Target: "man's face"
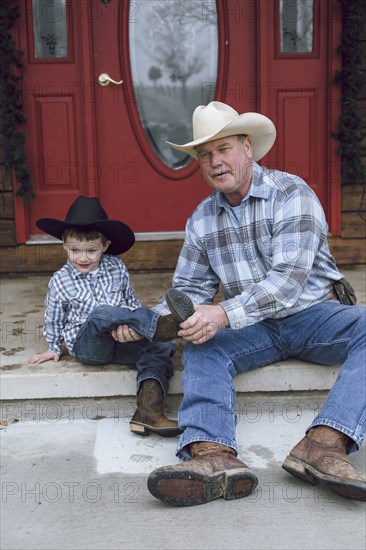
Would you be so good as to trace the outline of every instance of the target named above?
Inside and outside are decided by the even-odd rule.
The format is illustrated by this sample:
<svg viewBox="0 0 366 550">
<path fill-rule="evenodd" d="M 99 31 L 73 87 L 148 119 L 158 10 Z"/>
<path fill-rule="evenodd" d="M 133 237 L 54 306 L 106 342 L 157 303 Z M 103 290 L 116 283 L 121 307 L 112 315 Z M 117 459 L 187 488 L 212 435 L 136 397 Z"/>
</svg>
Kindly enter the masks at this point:
<svg viewBox="0 0 366 550">
<path fill-rule="evenodd" d="M 237 136 L 231 136 L 219 139 L 197 146 L 196 148 L 198 160 L 205 180 L 211 187 L 224 193 L 227 200 L 231 205 L 238 205 L 246 195 L 250 186 L 252 175 L 252 148 L 249 138 L 240 138 Z"/>
<path fill-rule="evenodd" d="M 98 269 L 102 255 L 106 250 L 110 244 L 109 240 L 104 246 L 101 238 L 89 241 L 87 240 L 78 240 L 72 237 L 68 237 L 63 245 L 67 253 L 68 258 L 73 267 L 82 273 L 87 273 Z"/>
</svg>

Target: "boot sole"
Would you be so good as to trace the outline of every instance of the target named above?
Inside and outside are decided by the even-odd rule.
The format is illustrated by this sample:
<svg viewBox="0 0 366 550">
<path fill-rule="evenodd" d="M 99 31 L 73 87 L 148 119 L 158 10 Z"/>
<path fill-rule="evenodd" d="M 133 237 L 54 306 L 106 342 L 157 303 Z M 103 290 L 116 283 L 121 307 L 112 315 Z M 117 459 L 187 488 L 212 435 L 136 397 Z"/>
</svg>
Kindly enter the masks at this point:
<svg viewBox="0 0 366 550">
<path fill-rule="evenodd" d="M 226 500 L 230 500 L 239 499 L 247 496 L 253 492 L 257 485 L 258 481 L 257 477 L 249 470 L 243 472 L 243 468 L 239 468 L 209 476 L 189 471 L 175 470 L 156 471 L 151 473 L 148 479 L 147 485 L 150 492 L 155 498 L 172 505 L 179 506 L 191 506 L 203 504 L 222 497 Z"/>
<path fill-rule="evenodd" d="M 182 322 L 184 321 L 194 313 L 194 307 L 191 299 L 182 292 L 177 290 L 173 288 L 167 291 L 165 298 L 168 306 L 172 314 L 177 321 Z"/>
<path fill-rule="evenodd" d="M 282 465 L 282 468 L 294 476 L 310 484 L 315 485 L 320 482 L 337 494 L 346 498 L 363 501 L 366 501 L 366 487 L 364 483 L 356 480 L 351 480 L 325 474 L 317 470 L 303 461 L 295 457 L 288 455 Z"/>
<path fill-rule="evenodd" d="M 184 431 L 176 428 L 154 428 L 145 424 L 133 422 L 134 423 L 130 422 L 130 431 L 138 435 L 143 436 L 149 436 L 150 434 L 154 434 L 159 435 L 163 437 L 174 437 L 180 435 Z"/>
</svg>

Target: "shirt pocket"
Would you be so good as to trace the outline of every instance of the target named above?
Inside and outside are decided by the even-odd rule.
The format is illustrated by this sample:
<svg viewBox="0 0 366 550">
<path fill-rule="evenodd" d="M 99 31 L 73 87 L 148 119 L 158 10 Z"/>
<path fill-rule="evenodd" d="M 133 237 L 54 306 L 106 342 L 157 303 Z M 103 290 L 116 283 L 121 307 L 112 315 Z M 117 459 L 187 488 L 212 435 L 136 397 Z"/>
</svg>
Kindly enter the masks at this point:
<svg viewBox="0 0 366 550">
<path fill-rule="evenodd" d="M 71 309 L 70 316 L 84 320 L 89 314 L 97 304 L 96 303 L 94 295 L 91 289 L 83 289 L 68 298 L 71 305 Z"/>
<path fill-rule="evenodd" d="M 115 306 L 120 305 L 125 305 L 124 286 L 123 282 L 119 282 L 117 283 L 113 283 L 105 287 L 105 293 L 107 304 Z"/>
</svg>

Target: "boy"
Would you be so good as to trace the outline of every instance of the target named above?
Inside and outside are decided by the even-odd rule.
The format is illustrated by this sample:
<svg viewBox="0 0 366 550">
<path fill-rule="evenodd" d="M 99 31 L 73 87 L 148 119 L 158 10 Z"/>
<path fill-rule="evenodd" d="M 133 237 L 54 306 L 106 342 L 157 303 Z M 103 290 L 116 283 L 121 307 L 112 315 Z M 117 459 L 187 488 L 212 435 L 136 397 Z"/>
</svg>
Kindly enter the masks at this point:
<svg viewBox="0 0 366 550">
<path fill-rule="evenodd" d="M 38 219 L 37 227 L 62 241 L 68 257 L 67 263 L 53 275 L 49 283 L 46 303 L 44 337 L 49 346 L 48 351 L 36 354 L 28 359 L 30 364 L 38 364 L 50 360 L 59 361 L 62 353 L 61 343 L 63 339 L 70 354 L 82 363 L 95 366 L 102 366 L 109 363 L 132 364 L 137 368 L 137 408 L 130 423 L 131 431 L 140 435 L 148 435 L 152 432 L 165 437 L 171 437 L 182 433 L 176 421 L 167 419 L 163 413 L 163 398 L 168 389 L 168 381 L 173 373 L 172 357 L 176 347 L 167 341 L 176 338 L 180 323 L 193 313 L 193 303 L 180 292 L 169 290 L 172 315 L 162 316 L 147 308 L 142 307 L 131 285 L 128 272 L 123 262 L 116 256 L 130 249 L 136 240 L 132 231 L 124 222 L 109 220 L 97 197 L 90 198 L 79 196 L 71 206 L 64 221 L 48 218 Z M 134 342 L 120 343 L 117 338 L 117 331 L 119 327 L 133 335 Z"/>
</svg>

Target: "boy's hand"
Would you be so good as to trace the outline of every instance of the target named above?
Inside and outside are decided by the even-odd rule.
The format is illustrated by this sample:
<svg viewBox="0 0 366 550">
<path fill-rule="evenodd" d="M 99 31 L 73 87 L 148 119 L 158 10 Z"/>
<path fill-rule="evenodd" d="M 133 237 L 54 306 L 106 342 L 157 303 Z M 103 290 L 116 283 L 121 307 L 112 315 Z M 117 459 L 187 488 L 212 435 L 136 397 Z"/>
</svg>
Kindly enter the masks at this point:
<svg viewBox="0 0 366 550">
<path fill-rule="evenodd" d="M 112 337 L 117 341 L 121 343 L 124 343 L 134 341 L 138 341 L 144 338 L 143 337 L 143 336 L 138 333 L 132 328 L 131 328 L 127 325 L 119 325 L 115 331 L 114 329 L 111 333 Z"/>
<path fill-rule="evenodd" d="M 33 364 L 38 364 L 51 360 L 58 362 L 61 356 L 61 354 L 54 352 L 50 351 L 46 351 L 48 352 L 39 353 L 32 356 L 28 359 L 28 363 Z"/>
</svg>

